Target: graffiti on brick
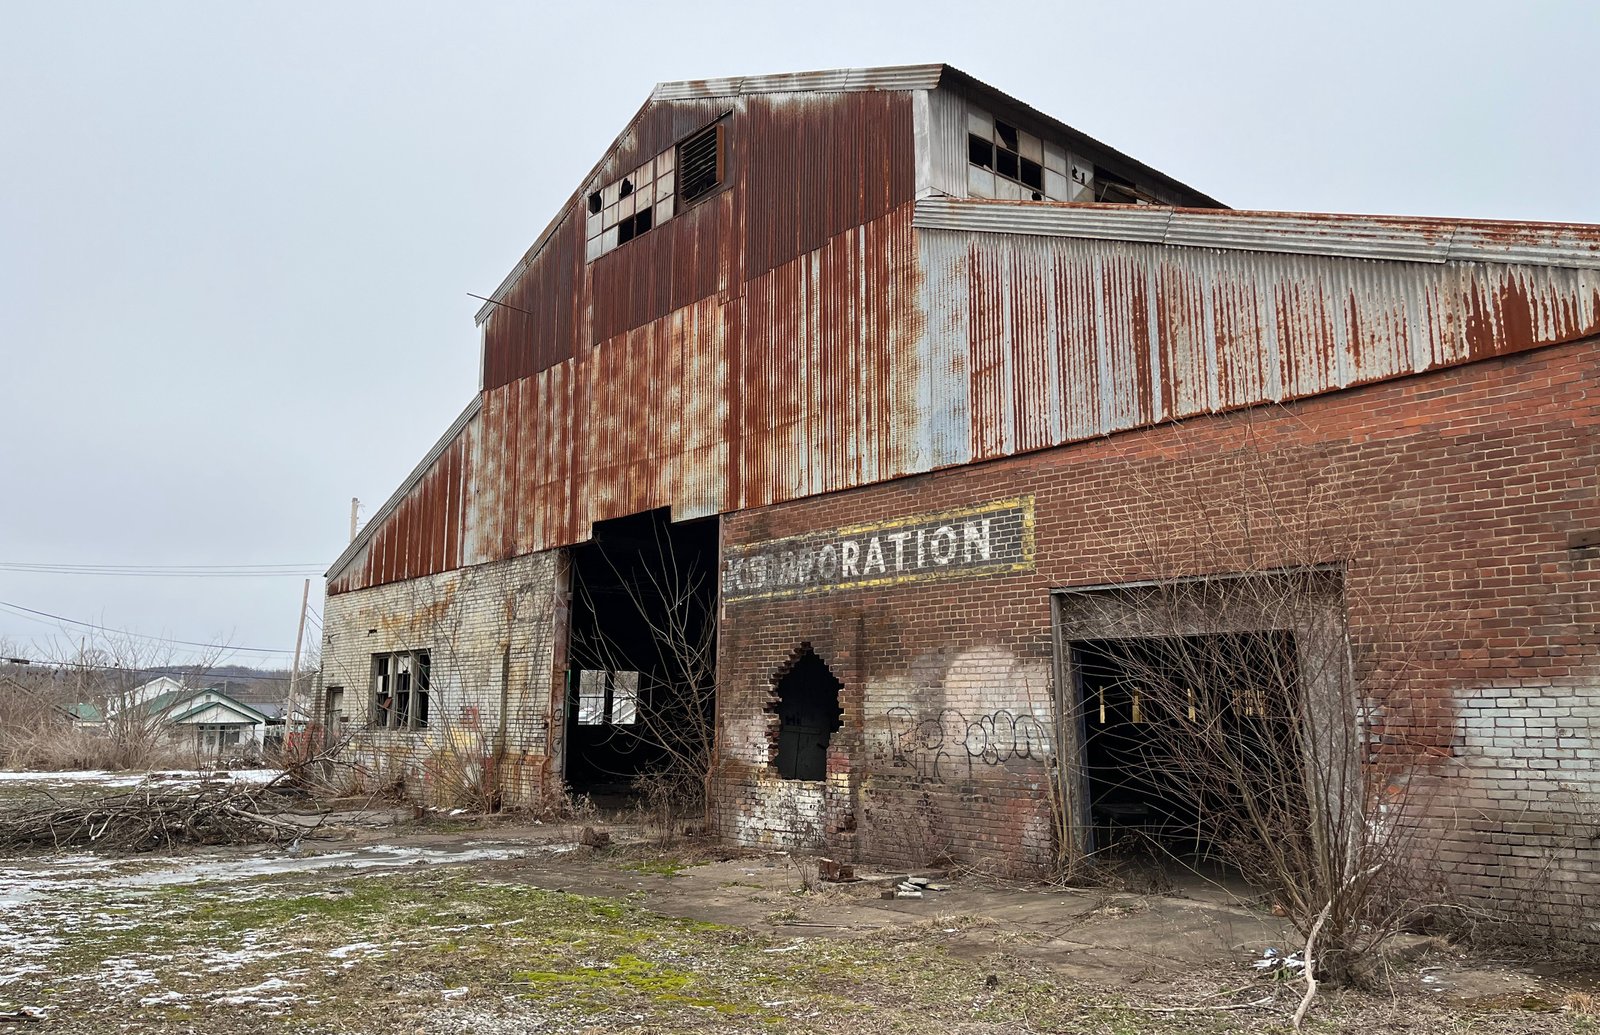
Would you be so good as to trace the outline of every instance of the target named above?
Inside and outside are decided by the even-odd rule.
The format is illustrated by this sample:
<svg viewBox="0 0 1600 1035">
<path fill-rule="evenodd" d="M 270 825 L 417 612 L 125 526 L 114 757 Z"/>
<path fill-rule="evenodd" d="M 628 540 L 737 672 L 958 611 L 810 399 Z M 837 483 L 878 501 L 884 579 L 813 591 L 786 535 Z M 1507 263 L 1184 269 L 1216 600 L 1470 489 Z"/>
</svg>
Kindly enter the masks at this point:
<svg viewBox="0 0 1600 1035">
<path fill-rule="evenodd" d="M 842 589 L 887 585 L 938 578 L 964 577 L 1032 570 L 1034 563 L 1034 528 L 1033 497 L 1025 496 L 958 510 L 927 514 L 725 548 L 721 586 L 725 600 L 783 597 Z"/>
<path fill-rule="evenodd" d="M 1016 760 L 1047 760 L 1051 749 L 1047 725 L 1030 713 L 1016 713 L 1002 709 L 971 717 L 956 709 L 943 709 L 933 716 L 919 717 L 906 707 L 892 707 L 885 712 L 889 743 L 889 764 L 913 770 L 918 778 L 940 782 L 970 780 L 980 766 L 1000 766 Z"/>
</svg>

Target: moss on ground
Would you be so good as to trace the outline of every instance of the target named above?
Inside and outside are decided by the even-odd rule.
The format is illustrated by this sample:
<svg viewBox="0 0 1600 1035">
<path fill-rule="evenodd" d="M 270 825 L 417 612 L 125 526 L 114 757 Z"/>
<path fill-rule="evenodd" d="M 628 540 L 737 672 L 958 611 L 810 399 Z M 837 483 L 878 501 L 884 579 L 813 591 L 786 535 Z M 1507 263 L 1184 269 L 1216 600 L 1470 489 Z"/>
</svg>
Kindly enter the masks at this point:
<svg viewBox="0 0 1600 1035">
<path fill-rule="evenodd" d="M 977 959 L 954 957 L 931 927 L 963 929 L 991 924 L 983 918 L 943 917 L 858 937 L 792 936 L 665 916 L 647 909 L 637 897 L 601 898 L 541 889 L 464 866 L 242 882 L 117 892 L 112 899 L 87 904 L 74 923 L 61 925 L 44 971 L 7 988 L 8 997 L 51 1007 L 58 1031 L 116 1031 L 134 1013 L 149 1032 L 187 1032 L 202 1017 L 208 1031 L 332 1030 L 354 1032 L 468 1030 L 486 1017 L 536 1017 L 547 1030 L 635 1030 L 657 1032 L 923 1032 L 932 1030 L 1186 1033 L 1281 1030 L 1288 1010 L 1169 1014 L 1151 1011 L 1151 999 L 1173 1001 L 1185 993 L 1169 988 L 1112 990 L 1067 984 L 1044 965 L 994 951 Z M 464 1010 L 459 1024 L 429 1027 L 418 1020 Z M 1319 1030 L 1349 1030 L 1317 1020 Z"/>
</svg>

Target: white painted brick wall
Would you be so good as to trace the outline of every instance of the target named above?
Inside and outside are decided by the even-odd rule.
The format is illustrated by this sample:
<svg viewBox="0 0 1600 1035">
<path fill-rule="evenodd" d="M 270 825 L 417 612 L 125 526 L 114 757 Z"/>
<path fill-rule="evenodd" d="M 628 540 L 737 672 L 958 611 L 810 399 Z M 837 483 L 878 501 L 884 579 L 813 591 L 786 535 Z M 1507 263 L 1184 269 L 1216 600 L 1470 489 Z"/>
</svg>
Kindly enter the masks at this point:
<svg viewBox="0 0 1600 1035">
<path fill-rule="evenodd" d="M 528 776 L 539 768 L 529 761 L 546 753 L 553 674 L 553 623 L 558 555 L 552 551 L 328 597 L 324 605 L 321 688 L 342 687 L 347 731 L 359 731 L 353 753 L 376 783 L 404 776 L 409 793 L 426 800 L 448 801 L 461 783 L 476 780 L 494 749 L 501 725 L 501 702 L 507 702 L 504 777 L 509 798 L 531 796 L 540 790 Z M 429 729 L 413 731 L 372 729 L 373 655 L 398 650 L 429 650 L 432 668 Z M 504 678 L 505 654 L 509 649 L 509 681 Z"/>
</svg>

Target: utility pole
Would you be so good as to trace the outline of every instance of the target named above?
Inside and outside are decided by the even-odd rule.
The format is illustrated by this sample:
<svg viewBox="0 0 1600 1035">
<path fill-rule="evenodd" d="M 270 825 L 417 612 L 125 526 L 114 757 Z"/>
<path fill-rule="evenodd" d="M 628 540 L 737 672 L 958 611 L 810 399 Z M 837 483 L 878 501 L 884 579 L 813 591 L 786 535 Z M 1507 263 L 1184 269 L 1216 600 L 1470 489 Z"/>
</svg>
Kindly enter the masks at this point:
<svg viewBox="0 0 1600 1035">
<path fill-rule="evenodd" d="M 289 692 L 285 715 L 284 736 L 284 745 L 287 749 L 297 700 L 297 684 L 302 645 L 308 605 L 310 578 L 304 580 L 301 608 L 289 685 Z"/>
<path fill-rule="evenodd" d="M 358 498 L 352 497 L 351 504 L 349 530 L 349 539 L 352 543 L 356 536 L 358 527 L 358 512 L 360 502 Z"/>
</svg>

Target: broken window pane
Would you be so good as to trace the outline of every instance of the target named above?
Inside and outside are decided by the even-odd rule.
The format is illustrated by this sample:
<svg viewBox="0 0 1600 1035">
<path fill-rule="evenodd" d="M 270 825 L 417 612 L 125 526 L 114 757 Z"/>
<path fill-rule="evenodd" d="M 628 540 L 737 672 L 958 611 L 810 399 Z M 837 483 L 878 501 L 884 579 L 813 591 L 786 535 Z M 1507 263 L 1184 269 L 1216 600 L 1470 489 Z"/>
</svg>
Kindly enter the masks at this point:
<svg viewBox="0 0 1600 1035">
<path fill-rule="evenodd" d="M 1022 157 L 1019 163 L 1019 178 L 1023 184 L 1037 190 L 1043 190 L 1043 172 L 1041 164 Z"/>
<path fill-rule="evenodd" d="M 969 135 L 969 163 L 985 168 L 993 168 L 994 162 L 994 149 L 992 143 L 975 135 Z"/>
<path fill-rule="evenodd" d="M 373 690 L 372 725 L 378 728 L 407 729 L 426 727 L 428 719 L 430 683 L 430 659 L 427 651 L 400 651 L 373 656 Z"/>
</svg>

